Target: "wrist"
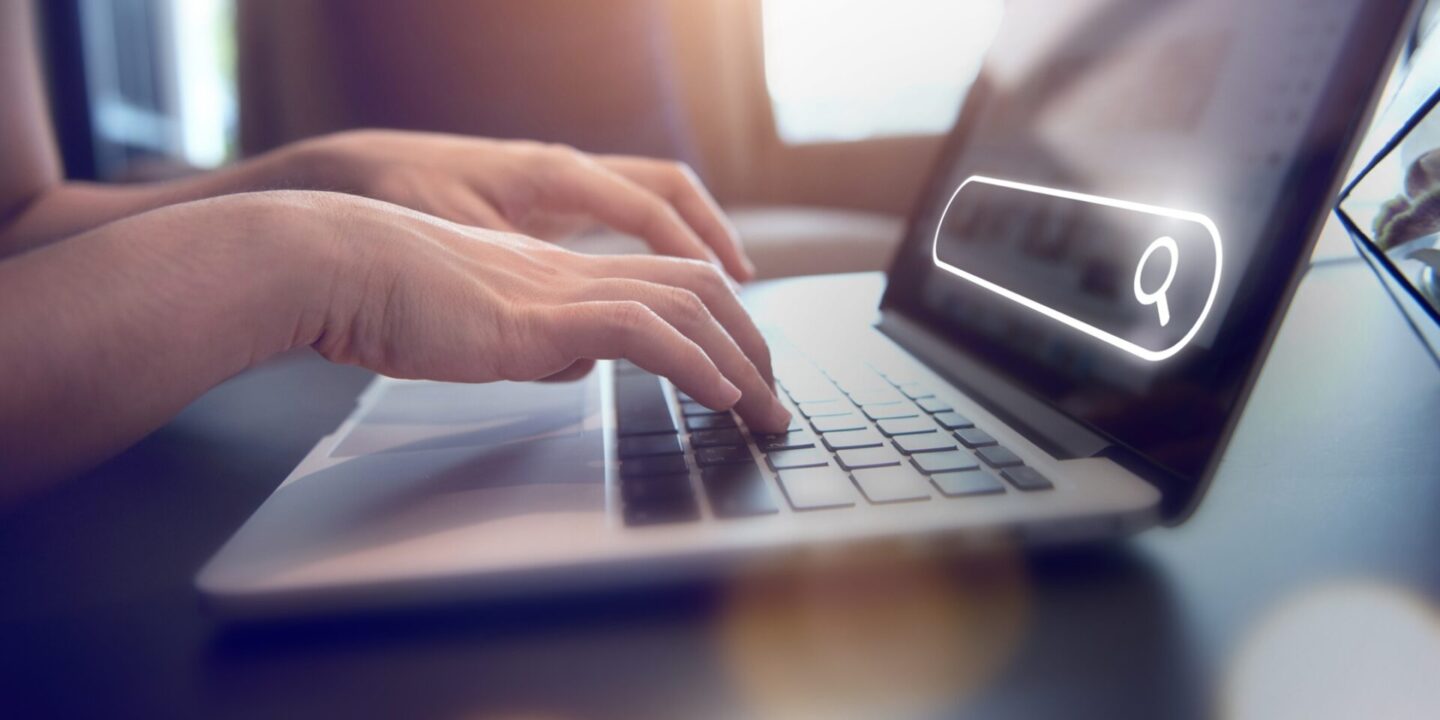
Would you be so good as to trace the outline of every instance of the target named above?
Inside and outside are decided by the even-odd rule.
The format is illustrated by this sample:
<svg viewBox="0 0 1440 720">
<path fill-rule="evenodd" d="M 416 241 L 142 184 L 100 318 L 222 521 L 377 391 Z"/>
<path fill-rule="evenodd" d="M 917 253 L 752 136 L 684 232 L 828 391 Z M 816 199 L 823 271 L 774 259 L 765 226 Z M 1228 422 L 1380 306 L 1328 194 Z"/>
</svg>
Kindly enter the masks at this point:
<svg viewBox="0 0 1440 720">
<path fill-rule="evenodd" d="M 225 204 L 225 215 L 233 220 L 226 225 L 233 229 L 220 248 L 225 269 L 245 296 L 235 301 L 256 310 L 256 328 L 260 330 L 255 355 L 261 356 L 312 344 L 323 334 L 331 316 L 341 278 L 345 275 L 339 244 L 341 215 L 323 193 L 300 191 L 269 191 L 234 195 L 217 201 Z"/>
</svg>

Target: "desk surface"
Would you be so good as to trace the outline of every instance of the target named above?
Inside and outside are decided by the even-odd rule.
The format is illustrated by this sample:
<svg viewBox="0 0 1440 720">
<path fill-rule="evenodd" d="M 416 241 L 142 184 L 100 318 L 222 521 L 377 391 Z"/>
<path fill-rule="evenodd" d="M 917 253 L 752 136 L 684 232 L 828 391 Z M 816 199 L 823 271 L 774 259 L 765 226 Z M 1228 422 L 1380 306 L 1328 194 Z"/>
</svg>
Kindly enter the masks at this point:
<svg viewBox="0 0 1440 720">
<path fill-rule="evenodd" d="M 755 586 L 714 583 L 614 596 L 552 599 L 431 614 L 223 632 L 200 609 L 190 583 L 194 572 L 279 482 L 315 440 L 339 423 L 369 375 L 303 355 L 282 358 L 217 387 L 165 427 L 94 472 L 0 519 L 0 711 L 12 706 L 56 715 L 187 716 L 347 715 L 585 717 L 730 717 L 803 712 L 852 715 L 975 714 L 1141 717 L 1287 711 L 1440 707 L 1432 678 L 1440 677 L 1440 450 L 1440 377 L 1368 272 L 1359 262 L 1326 262 L 1307 276 L 1214 486 L 1196 515 L 1180 528 L 1153 530 L 1126 542 L 1054 553 L 895 566 L 860 579 L 806 571 Z"/>
</svg>

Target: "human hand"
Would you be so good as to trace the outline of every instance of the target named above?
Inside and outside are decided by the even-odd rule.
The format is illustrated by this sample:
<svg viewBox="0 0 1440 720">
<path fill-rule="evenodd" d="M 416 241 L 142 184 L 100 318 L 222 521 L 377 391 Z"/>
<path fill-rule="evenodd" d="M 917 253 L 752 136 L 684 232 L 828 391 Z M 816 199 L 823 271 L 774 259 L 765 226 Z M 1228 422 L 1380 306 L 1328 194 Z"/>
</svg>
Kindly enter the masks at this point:
<svg viewBox="0 0 1440 720">
<path fill-rule="evenodd" d="M 390 202 L 463 224 L 554 240 L 597 222 L 645 240 L 657 253 L 720 263 L 737 280 L 753 279 L 755 269 L 744 253 L 733 228 L 695 175 L 682 163 L 640 157 L 591 155 L 564 146 L 429 133 L 365 130 L 328 135 L 301 142 L 278 151 L 278 178 L 288 184 L 298 177 L 308 189 L 339 190 Z"/>
<path fill-rule="evenodd" d="M 525 381 L 581 374 L 594 359 L 625 359 L 668 379 L 698 402 L 714 409 L 734 409 L 753 431 L 783 431 L 791 416 L 774 395 L 768 347 L 735 295 L 735 287 L 715 265 L 701 261 L 651 256 L 593 256 L 576 253 L 532 238 L 463 225 L 384 203 L 343 195 L 301 193 L 286 202 L 313 205 L 337 231 L 329 280 L 309 316 L 322 319 L 311 331 L 317 351 L 333 361 L 361 365 L 390 376 L 464 382 Z"/>
</svg>

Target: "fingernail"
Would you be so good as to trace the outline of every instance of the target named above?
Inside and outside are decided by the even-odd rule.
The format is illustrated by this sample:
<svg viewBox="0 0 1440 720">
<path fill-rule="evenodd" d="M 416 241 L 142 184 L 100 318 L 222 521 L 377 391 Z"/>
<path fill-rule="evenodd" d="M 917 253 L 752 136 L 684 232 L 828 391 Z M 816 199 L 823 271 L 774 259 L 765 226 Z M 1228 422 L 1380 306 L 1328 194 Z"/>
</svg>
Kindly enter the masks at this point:
<svg viewBox="0 0 1440 720">
<path fill-rule="evenodd" d="M 725 402 L 725 409 L 730 409 L 740 400 L 742 393 L 740 389 L 728 380 L 724 380 L 723 391 L 724 396 L 728 398 Z"/>
<path fill-rule="evenodd" d="M 777 427 L 788 425 L 792 417 L 792 413 L 782 404 L 778 398 L 772 398 L 772 405 L 770 413 L 775 418 Z"/>
</svg>

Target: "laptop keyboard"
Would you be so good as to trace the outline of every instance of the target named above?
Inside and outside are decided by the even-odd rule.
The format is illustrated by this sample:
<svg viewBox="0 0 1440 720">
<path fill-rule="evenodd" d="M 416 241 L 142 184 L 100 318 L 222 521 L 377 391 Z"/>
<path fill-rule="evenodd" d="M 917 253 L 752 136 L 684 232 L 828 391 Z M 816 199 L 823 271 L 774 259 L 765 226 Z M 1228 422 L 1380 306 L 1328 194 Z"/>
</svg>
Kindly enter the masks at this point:
<svg viewBox="0 0 1440 720">
<path fill-rule="evenodd" d="M 865 366 L 822 368 L 805 359 L 787 355 L 776 363 L 777 386 L 792 402 L 796 414 L 786 433 L 749 434 L 731 413 L 712 411 L 677 391 L 678 408 L 672 408 L 661 379 L 629 363 L 617 362 L 614 382 L 621 505 L 625 524 L 634 526 L 697 521 L 702 517 L 702 502 L 718 520 L 779 514 L 782 503 L 795 511 L 837 511 L 862 505 L 931 501 L 958 502 L 975 497 L 1015 492 L 1042 492 L 1053 488 L 1051 481 L 943 401 L 925 383 Z"/>
</svg>

